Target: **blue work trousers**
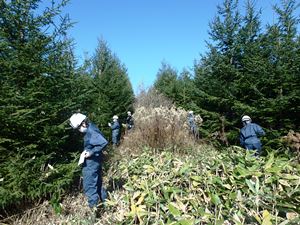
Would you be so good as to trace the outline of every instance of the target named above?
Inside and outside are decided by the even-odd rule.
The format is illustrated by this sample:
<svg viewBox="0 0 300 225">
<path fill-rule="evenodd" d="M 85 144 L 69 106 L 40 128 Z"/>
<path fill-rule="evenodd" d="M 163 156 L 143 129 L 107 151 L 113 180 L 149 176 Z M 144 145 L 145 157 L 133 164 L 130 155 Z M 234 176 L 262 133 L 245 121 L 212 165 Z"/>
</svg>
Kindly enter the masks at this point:
<svg viewBox="0 0 300 225">
<path fill-rule="evenodd" d="M 245 144 L 245 148 L 248 150 L 255 150 L 255 154 L 256 156 L 261 154 L 261 151 L 262 147 L 261 143 L 257 142 L 258 143 Z"/>
<path fill-rule="evenodd" d="M 91 156 L 91 157 L 85 160 L 82 170 L 83 178 L 83 184 L 84 192 L 88 199 L 88 203 L 90 208 L 97 206 L 99 202 L 100 201 L 104 201 L 106 197 L 106 193 L 104 188 L 102 186 L 102 170 L 100 156 Z"/>
<path fill-rule="evenodd" d="M 112 142 L 114 145 L 118 145 L 119 143 L 119 131 L 115 130 L 112 132 Z"/>
</svg>

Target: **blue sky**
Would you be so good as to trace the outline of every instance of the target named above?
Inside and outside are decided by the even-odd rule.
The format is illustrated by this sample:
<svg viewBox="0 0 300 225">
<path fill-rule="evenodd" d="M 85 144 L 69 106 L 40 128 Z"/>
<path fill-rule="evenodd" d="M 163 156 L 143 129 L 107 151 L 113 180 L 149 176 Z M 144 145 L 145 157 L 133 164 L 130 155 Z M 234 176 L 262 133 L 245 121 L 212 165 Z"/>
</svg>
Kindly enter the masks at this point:
<svg viewBox="0 0 300 225">
<path fill-rule="evenodd" d="M 134 90 L 136 93 L 140 84 L 146 87 L 152 85 L 163 60 L 180 72 L 184 68 L 188 69 L 192 68 L 194 61 L 199 59 L 201 54 L 205 54 L 206 50 L 206 45 L 205 41 L 209 41 L 208 31 L 209 29 L 208 24 L 215 17 L 217 10 L 217 5 L 222 3 L 222 0 L 83 0 L 71 0 L 69 4 L 65 7 L 64 13 L 68 13 L 72 21 L 76 22 L 69 32 L 70 36 L 75 39 L 75 53 L 80 63 L 86 51 L 90 56 L 94 53 L 99 38 L 103 38 L 107 43 L 112 52 L 115 53 L 128 70 L 128 74 Z M 276 19 L 272 10 L 272 4 L 279 3 L 279 0 L 256 0 L 257 6 L 263 9 L 262 21 L 272 23 Z M 243 7 L 244 1 L 240 0 L 241 7 Z"/>
</svg>

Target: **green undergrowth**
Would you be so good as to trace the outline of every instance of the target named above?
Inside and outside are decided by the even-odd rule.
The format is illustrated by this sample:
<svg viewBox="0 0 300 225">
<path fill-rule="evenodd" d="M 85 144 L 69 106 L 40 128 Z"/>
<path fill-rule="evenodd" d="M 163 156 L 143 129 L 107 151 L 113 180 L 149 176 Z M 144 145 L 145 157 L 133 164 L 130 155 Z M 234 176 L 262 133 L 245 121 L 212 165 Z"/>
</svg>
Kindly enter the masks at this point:
<svg viewBox="0 0 300 225">
<path fill-rule="evenodd" d="M 20 156 L 16 156 L 14 159 L 10 158 L 4 163 L 2 165 L 0 172 L 1 181 L 0 182 L 0 219 L 9 215 L 17 213 L 30 207 L 43 200 L 49 199 L 54 210 L 58 213 L 61 211 L 60 202 L 64 193 L 71 189 L 72 183 L 79 177 L 80 169 L 77 165 L 77 153 L 69 157 L 73 160 L 67 161 L 67 160 L 51 164 L 47 162 L 49 157 L 33 157 L 29 159 L 25 159 Z M 5 211 L 7 213 L 3 213 L 1 210 Z"/>
<path fill-rule="evenodd" d="M 106 175 L 112 188 L 109 193 L 109 197 L 106 203 L 105 220 L 113 224 L 176 224 L 180 225 L 201 224 L 260 224 L 264 225 L 275 224 L 299 224 L 300 202 L 300 165 L 283 155 L 278 156 L 271 152 L 266 156 L 257 158 L 238 147 L 228 148 L 220 152 L 208 146 L 203 146 L 203 148 L 179 154 L 170 150 L 160 151 L 145 149 L 140 155 L 130 156 L 123 152 L 116 161 L 111 162 L 111 168 Z"/>
</svg>

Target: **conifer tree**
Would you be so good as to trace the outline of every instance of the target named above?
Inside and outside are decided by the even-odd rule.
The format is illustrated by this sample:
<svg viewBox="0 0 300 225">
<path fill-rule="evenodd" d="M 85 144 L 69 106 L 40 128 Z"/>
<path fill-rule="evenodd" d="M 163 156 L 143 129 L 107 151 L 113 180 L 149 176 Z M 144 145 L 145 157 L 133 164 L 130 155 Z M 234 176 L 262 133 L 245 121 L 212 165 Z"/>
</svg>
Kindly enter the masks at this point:
<svg viewBox="0 0 300 225">
<path fill-rule="evenodd" d="M 162 93 L 167 97 L 174 100 L 178 98 L 179 92 L 177 85 L 177 71 L 173 68 L 168 63 L 164 62 L 162 62 L 161 67 L 158 72 L 156 80 L 154 84 L 154 88 Z"/>
<path fill-rule="evenodd" d="M 299 110 L 296 103 L 299 102 L 299 80 L 297 75 L 299 66 L 298 42 L 297 27 L 300 19 L 293 15 L 298 7 L 295 0 L 282 1 L 282 7 L 274 6 L 275 11 L 278 15 L 278 22 L 268 26 L 264 34 L 261 30 L 259 12 L 255 11 L 255 6 L 252 1 L 247 1 L 245 16 L 240 16 L 237 7 L 237 1 L 225 0 L 222 6 L 219 6 L 218 15 L 210 25 L 210 35 L 212 42 L 208 44 L 210 51 L 199 62 L 195 68 L 195 83 L 198 90 L 198 98 L 197 105 L 204 109 L 218 114 L 226 119 L 227 129 L 234 129 L 241 124 L 239 120 L 242 114 L 250 114 L 267 129 L 278 130 L 278 134 L 283 134 L 289 129 L 295 129 L 299 122 L 296 114 Z M 277 132 L 272 131 L 272 135 Z"/>
<path fill-rule="evenodd" d="M 91 115 L 95 122 L 100 126 L 107 127 L 107 122 L 111 121 L 112 115 L 118 115 L 120 119 L 119 120 L 124 123 L 127 115 L 127 111 L 133 109 L 134 95 L 132 87 L 128 77 L 127 71 L 126 67 L 122 64 L 117 56 L 111 52 L 109 48 L 107 43 L 102 39 L 100 39 L 94 55 L 91 60 L 91 77 L 93 78 L 93 82 L 94 86 L 92 95 L 92 103 L 90 111 L 92 113 Z"/>
<path fill-rule="evenodd" d="M 260 24 L 260 12 L 255 12 L 255 6 L 253 3 L 253 1 L 247 0 L 246 5 L 246 14 L 243 18 L 238 40 L 239 44 L 240 60 L 240 77 L 238 81 L 234 84 L 236 92 L 234 93 L 238 98 L 241 103 L 246 104 L 252 106 L 256 106 L 253 100 L 257 100 L 261 98 L 262 84 L 261 79 L 259 79 L 266 70 L 266 60 L 264 56 L 264 53 L 261 49 L 261 39 L 262 37 Z M 249 101 L 250 98 L 253 101 Z M 240 113 L 246 113 L 241 111 Z"/>
<path fill-rule="evenodd" d="M 207 118 L 206 122 L 204 120 L 204 125 L 212 132 L 218 131 L 222 129 L 223 118 L 233 118 L 237 116 L 232 109 L 236 103 L 237 99 L 235 95 L 237 87 L 235 85 L 236 81 L 240 79 L 241 75 L 240 67 L 241 67 L 241 49 L 239 33 L 241 29 L 242 17 L 238 11 L 238 0 L 224 0 L 223 4 L 218 6 L 218 14 L 209 25 L 210 29 L 209 33 L 211 42 L 206 43 L 209 50 L 206 55 L 202 56 L 201 60 L 195 64 L 195 85 L 197 90 L 196 92 L 196 103 L 203 113 L 203 117 Z M 206 124 L 209 120 L 209 125 Z"/>
<path fill-rule="evenodd" d="M 66 33 L 71 24 L 68 17 L 62 17 L 59 23 L 54 22 L 56 18 L 60 16 L 60 12 L 66 1 L 57 4 L 53 1 L 50 5 L 43 10 L 39 8 L 40 0 L 5 1 L 1 0 L 0 5 L 0 90 L 1 99 L 0 118 L 1 122 L 0 137 L 0 176 L 3 180 L 0 189 L 0 207 L 12 204 L 16 204 L 24 200 L 31 200 L 61 191 L 72 179 L 73 173 L 69 171 L 72 168 L 63 166 L 70 158 L 70 152 L 77 147 L 67 145 L 68 135 L 63 124 L 71 113 L 78 107 L 76 85 L 74 78 L 74 69 L 75 63 L 71 45 Z M 48 164 L 55 165 L 55 171 L 49 172 Z M 58 176 L 61 172 L 65 176 Z"/>
<path fill-rule="evenodd" d="M 179 106 L 189 109 L 193 109 L 194 107 L 195 97 L 195 93 L 196 91 L 191 72 L 186 69 L 183 69 L 183 70 L 180 74 L 177 79 L 177 85 L 179 94 L 176 100 L 176 104 Z"/>
<path fill-rule="evenodd" d="M 282 129 L 286 131 L 289 129 L 297 129 L 297 124 L 299 124 L 299 106 L 300 98 L 299 67 L 300 63 L 299 52 L 299 33 L 297 33 L 297 27 L 299 27 L 299 15 L 296 14 L 296 11 L 299 6 L 295 0 L 282 1 L 281 6 L 275 5 L 274 10 L 278 17 L 277 23 L 268 26 L 263 44 L 263 48 L 268 52 L 268 75 L 265 79 L 265 84 L 267 84 L 265 95 L 266 98 L 260 101 L 262 105 L 266 110 L 267 123 L 270 128 L 275 129 Z"/>
<path fill-rule="evenodd" d="M 224 0 L 222 4 L 218 6 L 218 14 L 210 24 L 210 42 L 207 43 L 208 53 L 202 56 L 200 60 L 195 63 L 194 70 L 193 85 L 189 86 L 190 92 L 185 92 L 185 82 L 189 83 L 189 79 L 185 81 L 166 69 L 159 71 L 155 87 L 170 98 L 177 104 L 187 108 L 191 108 L 200 113 L 204 120 L 203 126 L 211 133 L 219 130 L 225 125 L 225 129 L 228 133 L 230 142 L 238 144 L 238 129 L 241 125 L 240 119 L 243 114 L 249 114 L 268 131 L 269 138 L 275 138 L 286 134 L 290 128 L 297 131 L 299 122 L 299 104 L 300 100 L 299 65 L 300 61 L 299 56 L 299 33 L 297 29 L 299 25 L 299 15 L 295 14 L 299 6 L 296 0 L 287 0 L 281 1 L 281 6 L 275 5 L 274 9 L 279 21 L 262 29 L 260 16 L 263 10 L 257 10 L 254 1 L 249 0 L 245 1 L 246 10 L 244 16 L 240 12 L 237 0 Z M 183 95 L 189 99 L 189 103 L 182 99 Z"/>
<path fill-rule="evenodd" d="M 239 78 L 238 68 L 240 63 L 239 60 L 239 54 L 238 37 L 241 21 L 241 17 L 237 8 L 238 0 L 225 0 L 223 5 L 218 6 L 218 14 L 210 24 L 210 30 L 209 34 L 212 42 L 208 44 L 209 51 L 208 55 L 202 58 L 199 65 L 199 69 L 196 68 L 196 73 L 195 78 L 197 87 L 209 94 L 217 98 L 221 98 L 224 100 L 217 100 L 215 107 L 219 107 L 222 113 L 222 109 L 227 111 L 228 101 L 225 99 L 231 99 L 235 97 L 232 94 L 233 88 L 232 83 Z"/>
</svg>

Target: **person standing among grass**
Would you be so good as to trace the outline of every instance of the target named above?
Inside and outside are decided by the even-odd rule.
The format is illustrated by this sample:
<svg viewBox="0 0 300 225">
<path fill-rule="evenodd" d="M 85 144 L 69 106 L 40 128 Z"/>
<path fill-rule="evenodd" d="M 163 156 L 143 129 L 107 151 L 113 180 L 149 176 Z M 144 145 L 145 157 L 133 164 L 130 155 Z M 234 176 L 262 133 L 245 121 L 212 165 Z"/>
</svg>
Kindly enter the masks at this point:
<svg viewBox="0 0 300 225">
<path fill-rule="evenodd" d="M 113 117 L 113 123 L 108 123 L 108 125 L 112 130 L 112 139 L 113 147 L 115 147 L 119 144 L 120 126 L 120 125 L 118 121 L 118 117 L 119 116 L 115 115 Z"/>
<path fill-rule="evenodd" d="M 80 113 L 74 113 L 70 118 L 70 124 L 72 128 L 77 129 L 84 134 L 84 150 L 81 155 L 83 159 L 82 163 L 83 185 L 84 192 L 88 199 L 89 208 L 96 209 L 100 201 L 103 203 L 106 197 L 106 192 L 102 185 L 102 167 L 101 163 L 102 159 L 102 153 L 103 149 L 107 146 L 108 142 L 100 131 L 95 124 L 89 122 L 87 117 Z"/>
<path fill-rule="evenodd" d="M 194 118 L 194 113 L 193 111 L 189 111 L 188 113 L 188 117 L 189 131 L 194 137 L 194 138 L 198 138 L 198 129 L 196 125 L 195 116 Z"/>
<path fill-rule="evenodd" d="M 130 111 L 128 111 L 127 114 L 126 123 L 126 127 L 128 131 L 132 129 L 133 129 L 134 125 L 134 120 Z"/>
<path fill-rule="evenodd" d="M 263 129 L 257 124 L 256 123 L 252 123 L 252 121 L 250 117 L 246 115 L 245 114 L 242 118 L 243 127 L 240 131 L 240 142 L 241 146 L 248 150 L 255 150 L 255 156 L 259 156 L 261 153 L 262 145 L 260 139 L 258 138 L 266 134 L 265 133 Z"/>
</svg>

